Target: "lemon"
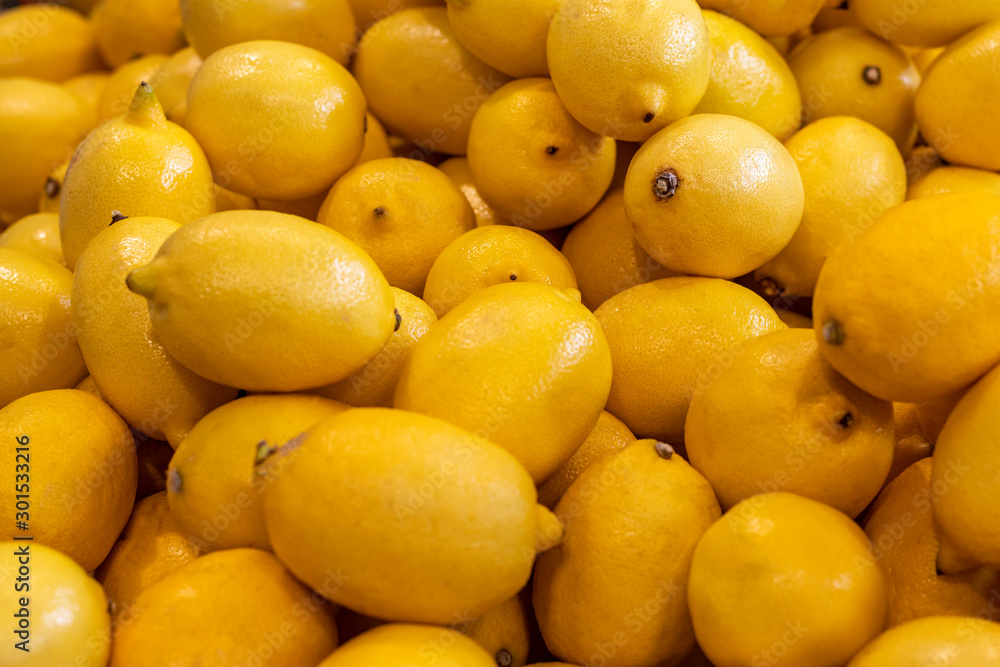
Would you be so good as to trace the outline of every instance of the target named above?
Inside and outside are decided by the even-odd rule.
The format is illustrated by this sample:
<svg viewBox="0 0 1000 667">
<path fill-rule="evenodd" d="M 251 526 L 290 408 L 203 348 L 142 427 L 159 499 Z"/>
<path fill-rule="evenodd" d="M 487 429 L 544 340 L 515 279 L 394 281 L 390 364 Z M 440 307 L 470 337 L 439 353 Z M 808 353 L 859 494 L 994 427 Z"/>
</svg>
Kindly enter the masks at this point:
<svg viewBox="0 0 1000 667">
<path fill-rule="evenodd" d="M 167 664 L 192 664 L 209 659 L 216 665 L 249 665 L 257 661 L 272 667 L 298 667 L 317 664 L 337 646 L 337 633 L 331 606 L 288 573 L 272 554 L 254 549 L 234 549 L 202 556 L 176 569 L 143 590 L 136 599 L 131 622 L 121 624 L 117 631 L 110 667 L 149 667 Z"/>
<path fill-rule="evenodd" d="M 54 261 L 29 250 L 0 247 L 0 349 L 4 350 L 0 360 L 0 408 L 21 397 L 39 391 L 72 387 L 87 375 L 84 360 L 77 342 L 77 330 L 72 321 L 70 302 L 73 276 L 67 269 Z"/>
<path fill-rule="evenodd" d="M 883 399 L 913 402 L 939 398 L 969 385 L 1000 361 L 1000 348 L 978 342 L 991 339 L 993 309 L 1000 298 L 1000 287 L 995 279 L 996 259 L 1000 246 L 996 231 L 1000 221 L 1000 197 L 990 194 L 947 194 L 910 201 L 887 211 L 869 231 L 837 247 L 821 270 L 813 304 L 815 328 L 821 351 L 830 364 L 860 388 Z"/>
<path fill-rule="evenodd" d="M 288 200 L 302 199 L 326 190 L 357 161 L 363 147 L 365 99 L 358 84 L 343 67 L 327 55 L 302 45 L 273 41 L 253 41 L 227 46 L 209 55 L 189 86 L 185 125 L 204 148 L 220 186 L 253 197 Z M 232 109 L 242 110 L 234 115 Z"/>
<path fill-rule="evenodd" d="M 735 667 L 774 659 L 788 667 L 835 667 L 843 664 L 883 629 L 886 607 L 885 579 L 877 565 L 869 559 L 871 546 L 863 531 L 846 516 L 824 504 L 789 493 L 770 493 L 749 498 L 736 505 L 706 531 L 694 551 L 688 586 L 688 600 L 698 644 L 716 667 Z"/>
<path fill-rule="evenodd" d="M 194 542 L 204 551 L 250 547 L 268 550 L 269 546 L 261 503 L 258 499 L 267 487 L 264 480 L 255 475 L 253 468 L 277 448 L 306 431 L 323 418 L 344 411 L 348 406 L 321 397 L 286 394 L 247 396 L 230 402 L 212 411 L 198 422 L 174 453 L 167 472 L 167 487 L 170 509 L 179 526 L 192 536 Z"/>
<path fill-rule="evenodd" d="M 1000 462 L 994 445 L 1000 414 L 996 408 L 1000 397 L 1000 370 L 995 368 L 973 386 L 961 399 L 948 418 L 935 444 L 931 485 L 934 490 L 942 489 L 934 503 L 934 515 L 942 550 L 937 560 L 938 568 L 947 574 L 981 564 L 1000 570 L 1000 536 L 997 505 L 991 502 L 994 474 Z"/>
<path fill-rule="evenodd" d="M 547 45 L 547 57 L 552 80 L 560 98 L 574 118 L 591 131 L 602 135 L 630 141 L 643 141 L 668 124 L 691 113 L 707 90 L 710 74 L 711 50 L 709 33 L 697 3 L 693 0 L 603 0 L 597 3 L 586 0 L 563 0 L 550 26 Z"/>
<path fill-rule="evenodd" d="M 393 157 L 367 162 L 356 167 L 338 180 L 328 195 L 317 220 L 355 242 L 372 257 L 390 284 L 420 296 L 432 265 L 443 249 L 465 232 L 476 227 L 475 217 L 471 206 L 459 188 L 442 172 L 421 161 Z"/>
<path fill-rule="evenodd" d="M 549 285 L 559 290 L 576 289 L 577 283 L 573 270 L 566 258 L 542 237 L 532 231 L 510 226 L 493 225 L 468 231 L 450 244 L 439 255 L 429 271 L 424 297 L 440 318 L 474 293 L 491 286 L 511 282 L 529 282 Z"/>
<path fill-rule="evenodd" d="M 192 136 L 182 128 L 168 121 L 155 93 L 149 85 L 139 85 L 128 113 L 102 125 L 88 135 L 73 155 L 60 193 L 60 235 L 67 266 L 73 268 L 90 241 L 120 215 L 161 217 L 184 224 L 215 211 L 210 167 L 203 152 Z"/>
<path fill-rule="evenodd" d="M 11 403 L 0 411 L 0 434 L 12 452 L 0 465 L 4 474 L 11 480 L 24 471 L 15 466 L 28 458 L 31 492 L 29 518 L 19 517 L 29 523 L 33 544 L 42 544 L 57 549 L 74 559 L 88 572 L 94 570 L 108 554 L 126 523 L 133 507 L 137 481 L 137 467 L 134 440 L 125 422 L 102 400 L 83 391 L 65 389 L 33 393 Z M 13 528 L 16 516 L 14 483 L 0 490 L 0 518 Z M 15 463 L 14 444 L 27 448 L 25 457 Z"/>
<path fill-rule="evenodd" d="M 110 78 L 110 73 L 105 71 L 99 71 L 82 74 L 71 78 L 62 83 L 63 87 L 76 94 L 83 99 L 89 107 L 93 109 L 96 115 L 100 98 Z"/>
<path fill-rule="evenodd" d="M 575 273 L 583 304 L 593 311 L 609 298 L 633 286 L 654 280 L 676 275 L 650 256 L 635 238 L 635 232 L 625 213 L 623 188 L 619 187 L 608 192 L 600 203 L 586 216 L 574 225 L 566 238 L 561 250 Z"/>
<path fill-rule="evenodd" d="M 103 68 L 92 23 L 78 13 L 57 5 L 40 4 L 34 5 L 15 6 L 0 14 L 0 77 L 28 77 L 61 83 L 75 76 Z"/>
<path fill-rule="evenodd" d="M 199 419 L 216 407 L 235 398 L 237 390 L 214 383 L 199 376 L 180 363 L 167 352 L 154 333 L 145 299 L 128 291 L 125 280 L 130 271 L 151 261 L 162 244 L 180 225 L 167 219 L 138 217 L 122 220 L 95 236 L 79 259 L 74 276 L 72 299 L 74 323 L 78 329 L 78 340 L 92 378 L 101 395 L 132 427 L 149 437 L 178 444 Z"/>
<path fill-rule="evenodd" d="M 414 348 L 397 386 L 394 405 L 398 408 L 435 416 L 476 433 L 506 448 L 523 464 L 536 482 L 545 479 L 569 459 L 594 427 L 606 400 L 611 382 L 611 355 L 605 337 L 595 316 L 570 295 L 546 284 L 510 282 L 478 290 L 444 316 Z"/>
<path fill-rule="evenodd" d="M 11 667 L 32 667 L 36 665 L 107 664 L 111 647 L 111 622 L 104 590 L 71 558 L 38 542 L 22 541 L 0 541 L 0 603 L 14 619 L 8 619 L 8 625 L 13 627 L 13 638 L 8 637 L 9 644 L 4 647 L 4 664 Z M 16 616 L 23 611 L 27 616 L 22 620 Z"/>
<path fill-rule="evenodd" d="M 264 492 L 264 517 L 274 552 L 297 577 L 334 602 L 382 619 L 448 623 L 459 613 L 476 617 L 508 599 L 527 583 L 534 557 L 537 533 L 545 529 L 560 531 L 549 511 L 535 503 L 536 493 L 530 477 L 512 455 L 483 438 L 434 418 L 400 410 L 358 408 L 324 419 L 279 451 L 267 477 L 275 476 Z M 378 545 L 377 550 L 357 549 L 362 544 Z M 338 577 L 331 564 L 348 576 Z"/>
<path fill-rule="evenodd" d="M 981 192 L 989 192 L 1000 196 L 1000 174 L 980 169 L 957 166 L 943 166 L 929 172 L 910 185 L 907 192 L 907 199 L 914 199 L 941 194 L 960 192 L 970 193 Z"/>
<path fill-rule="evenodd" d="M 353 65 L 353 72 L 363 90 L 370 109 L 392 133 L 413 141 L 423 153 L 438 152 L 453 155 L 465 155 L 472 116 L 481 104 L 495 91 L 510 80 L 508 76 L 479 60 L 459 42 L 449 22 L 445 7 L 413 7 L 379 20 L 378 29 L 370 29 L 361 40 Z"/>
<path fill-rule="evenodd" d="M 739 118 L 716 114 L 700 114 L 680 120 L 657 133 L 640 148 L 629 167 L 624 190 L 625 213 L 635 229 L 637 240 L 655 260 L 674 272 L 712 277 L 732 278 L 743 275 L 776 256 L 791 239 L 802 219 L 804 202 L 803 184 L 794 160 L 782 144 L 757 125 Z"/>
<path fill-rule="evenodd" d="M 298 216 L 315 222 L 318 218 L 320 210 L 330 190 L 324 190 L 315 195 L 295 200 L 274 200 L 262 198 L 255 199 L 256 209 L 274 211 Z"/>
<path fill-rule="evenodd" d="M 154 331 L 170 355 L 203 377 L 223 385 L 257 391 L 294 391 L 321 386 L 343 379 L 366 364 L 387 342 L 395 327 L 394 305 L 391 290 L 372 260 L 352 242 L 328 228 L 294 216 L 266 211 L 230 211 L 211 215 L 179 229 L 167 239 L 151 263 L 133 270 L 128 276 L 129 289 L 147 298 Z M 273 272 L 274 265 L 288 267 L 280 273 Z"/>
<path fill-rule="evenodd" d="M 812 33 L 817 33 L 845 27 L 865 28 L 851 9 L 851 3 L 843 0 L 834 3 L 832 1 L 819 11 L 811 26 Z"/>
<path fill-rule="evenodd" d="M 396 386 L 414 346 L 423 338 L 438 319 L 431 307 L 419 298 L 394 286 L 392 290 L 396 307 L 397 327 L 387 343 L 364 367 L 339 382 L 315 390 L 312 392 L 357 407 L 392 407 L 393 399 Z"/>
<path fill-rule="evenodd" d="M 888 627 L 893 627 L 914 619 L 941 615 L 974 616 L 990 607 L 997 587 L 1000 583 L 1000 573 L 988 568 L 978 568 L 954 574 L 939 574 L 935 566 L 940 544 L 935 531 L 932 506 L 942 494 L 935 491 L 931 484 L 932 464 L 931 458 L 924 458 L 910 466 L 885 488 L 876 500 L 864 524 L 864 529 L 874 546 L 879 565 L 887 580 L 888 613 L 887 620 Z"/>
<path fill-rule="evenodd" d="M 945 165 L 939 153 L 935 148 L 928 146 L 917 146 L 913 150 L 909 157 L 905 160 L 907 171 L 908 184 L 911 185 L 928 173 Z"/>
<path fill-rule="evenodd" d="M 530 632 L 527 606 L 518 594 L 491 609 L 473 621 L 460 624 L 453 624 L 454 628 L 477 643 L 493 656 L 497 666 L 514 667 L 525 667 L 529 650 Z"/>
<path fill-rule="evenodd" d="M 912 621 L 884 633 L 875 639 L 852 659 L 847 667 L 976 667 L 994 663 L 1000 659 L 1000 624 L 983 619 L 958 616 L 936 616 Z"/>
<path fill-rule="evenodd" d="M 540 77 L 549 75 L 546 53 L 546 41 L 551 21 L 559 6 L 561 0 L 448 0 L 448 18 L 458 40 L 471 52 L 487 64 L 515 78 Z"/>
<path fill-rule="evenodd" d="M 939 47 L 948 45 L 958 38 L 983 24 L 1000 18 L 1000 7 L 993 3 L 976 0 L 922 0 L 911 5 L 888 0 L 852 0 L 849 4 L 851 12 L 866 28 L 886 41 L 918 47 Z"/>
<path fill-rule="evenodd" d="M 715 10 L 731 16 L 764 36 L 781 36 L 790 35 L 809 26 L 826 3 L 826 0 L 700 0 L 700 4 L 707 9 Z"/>
<path fill-rule="evenodd" d="M 186 37 L 201 57 L 206 58 L 220 49 L 242 42 L 261 40 L 273 40 L 299 44 L 322 52 L 342 65 L 346 65 L 355 47 L 355 19 L 348 0 L 308 0 L 304 2 L 290 3 L 273 0 L 241 0 L 237 3 L 217 3 L 200 0 L 181 0 L 180 5 Z"/>
<path fill-rule="evenodd" d="M 496 667 L 497 663 L 486 651 L 472 640 L 450 629 L 424 625 L 390 624 L 370 630 L 347 642 L 317 667 L 354 667 L 358 665 L 407 665 L 414 667 Z"/>
<path fill-rule="evenodd" d="M 68 167 L 69 158 L 64 163 L 55 168 L 46 180 L 41 193 L 38 204 L 38 212 L 43 213 L 54 213 L 58 214 L 61 200 L 61 196 L 62 186 L 65 179 L 65 175 Z"/>
<path fill-rule="evenodd" d="M 892 405 L 854 387 L 821 358 L 813 331 L 805 329 L 788 329 L 769 333 L 746 342 L 727 368 L 710 384 L 694 394 L 685 424 L 685 446 L 691 464 L 710 481 L 725 510 L 752 495 L 781 490 L 820 501 L 853 517 L 861 513 L 881 489 L 892 463 L 895 448 Z"/>
<path fill-rule="evenodd" d="M 540 628 L 547 647 L 560 659 L 577 664 L 593 663 L 596 656 L 608 656 L 607 643 L 616 649 L 606 664 L 623 666 L 675 664 L 695 646 L 687 600 L 686 589 L 691 559 L 700 538 L 721 514 L 711 485 L 666 444 L 643 439 L 592 464 L 579 475 L 557 505 L 556 514 L 567 527 L 562 545 L 540 555 L 534 579 L 533 600 Z M 618 641 L 608 634 L 614 630 L 628 641 Z"/>
<path fill-rule="evenodd" d="M 582 217 L 598 203 L 610 184 L 614 173 L 616 145 L 613 139 L 595 134 L 576 121 L 561 102 L 551 81 L 543 78 L 527 78 L 503 85 L 481 105 L 472 122 L 468 144 L 468 161 L 479 193 L 501 219 L 512 224 L 536 230 L 546 230 L 567 225 Z"/>
<path fill-rule="evenodd" d="M 202 59 L 192 47 L 187 47 L 178 51 L 162 64 L 156 74 L 157 81 L 156 92 L 163 106 L 165 114 L 169 120 L 183 126 L 186 115 L 187 105 L 187 90 L 193 77 L 203 63 Z"/>
<path fill-rule="evenodd" d="M 993 120 L 1000 109 L 1000 89 L 993 84 L 995 73 L 1000 64 L 1000 20 L 995 20 L 955 41 L 934 62 L 927 72 L 916 98 L 916 115 L 922 134 L 930 145 L 939 151 L 943 159 L 954 164 L 996 171 L 1000 169 L 1000 157 L 988 147 L 1000 140 L 1000 131 Z M 1000 8 L 990 8 L 991 12 L 1000 15 Z"/>
<path fill-rule="evenodd" d="M 885 483 L 886 486 L 913 464 L 931 455 L 933 450 L 933 444 L 924 433 L 919 421 L 920 404 L 912 403 L 894 402 L 893 407 L 895 447 L 892 464 Z"/>
<path fill-rule="evenodd" d="M 602 411 L 595 426 L 584 442 L 570 458 L 554 473 L 538 486 L 539 503 L 553 509 L 576 478 L 589 466 L 597 460 L 611 453 L 621 450 L 636 441 L 635 437 L 623 422 L 606 411 Z"/>
<path fill-rule="evenodd" d="M 99 47 L 105 61 L 112 67 L 117 67 L 138 56 L 153 54 L 172 54 L 184 46 L 180 8 L 175 0 L 101 0 L 90 14 Z"/>
<path fill-rule="evenodd" d="M 466 157 L 452 157 L 438 165 L 438 169 L 448 175 L 462 191 L 473 208 L 476 218 L 477 227 L 487 226 L 497 224 L 497 217 L 495 212 L 482 198 L 476 185 Z"/>
<path fill-rule="evenodd" d="M 762 37 L 747 26 L 728 16 L 712 11 L 704 11 L 703 15 L 710 36 L 712 51 L 712 62 L 708 89 L 692 113 L 712 113 L 736 116 L 756 124 L 783 142 L 799 128 L 802 116 L 802 101 L 795 77 L 780 53 Z"/>
<path fill-rule="evenodd" d="M 805 204 L 801 222 L 790 242 L 773 258 L 754 272 L 758 280 L 768 280 L 780 293 L 812 297 L 822 265 L 837 245 L 869 228 L 883 212 L 903 202 L 906 196 L 906 174 L 903 159 L 891 138 L 871 124 L 854 117 L 839 116 L 820 119 L 797 132 L 785 145 L 797 166 L 804 186 Z"/>
<path fill-rule="evenodd" d="M 22 218 L 0 233 L 0 247 L 20 249 L 32 252 L 60 264 L 64 264 L 59 233 L 58 215 L 54 213 L 37 213 Z"/>
<path fill-rule="evenodd" d="M 162 66 L 169 60 L 168 56 L 161 54 L 153 54 L 131 60 L 117 68 L 110 74 L 100 94 L 97 104 L 98 119 L 102 123 L 128 112 L 135 95 L 137 87 L 146 82 L 155 89 L 159 87 L 160 78 L 159 73 Z"/>
<path fill-rule="evenodd" d="M 639 437 L 654 437 L 667 442 L 682 443 L 684 436 L 684 424 L 691 398 L 696 390 L 711 383 L 731 361 L 744 340 L 786 327 L 764 300 L 746 288 L 724 280 L 692 277 L 675 277 L 653 281 L 630 288 L 607 300 L 595 311 L 610 345 L 613 365 L 613 379 L 606 409 L 620 419 Z M 671 378 L 668 383 L 657 378 Z"/>
<path fill-rule="evenodd" d="M 95 573 L 95 577 L 105 588 L 115 619 L 130 619 L 136 597 L 145 589 L 168 574 L 196 558 L 199 553 L 198 547 L 178 524 L 170 513 L 166 492 L 161 491 L 137 502 L 128 521 L 115 545 Z"/>
<path fill-rule="evenodd" d="M 365 133 L 362 152 L 354 166 L 378 159 L 394 157 L 387 134 L 382 124 L 371 112 L 366 112 L 364 128 Z"/>
<path fill-rule="evenodd" d="M 901 49 L 857 28 L 840 28 L 810 36 L 793 49 L 787 60 L 798 82 L 802 97 L 808 111 L 804 119 L 806 123 L 832 116 L 854 116 L 873 124 L 891 137 L 903 155 L 909 155 L 917 135 L 914 101 L 922 79 L 911 60 Z"/>
<path fill-rule="evenodd" d="M 949 416 L 969 388 L 965 387 L 957 391 L 940 398 L 920 402 L 916 404 L 918 422 L 922 431 L 932 444 L 936 442 Z"/>
<path fill-rule="evenodd" d="M 0 145 L 4 146 L 4 159 L 0 164 L 0 181 L 4 184 L 0 191 L 0 226 L 6 226 L 24 216 L 35 212 L 39 195 L 50 173 L 66 160 L 93 125 L 93 113 L 81 98 L 58 85 L 28 78 L 13 77 L 0 79 Z"/>
</svg>

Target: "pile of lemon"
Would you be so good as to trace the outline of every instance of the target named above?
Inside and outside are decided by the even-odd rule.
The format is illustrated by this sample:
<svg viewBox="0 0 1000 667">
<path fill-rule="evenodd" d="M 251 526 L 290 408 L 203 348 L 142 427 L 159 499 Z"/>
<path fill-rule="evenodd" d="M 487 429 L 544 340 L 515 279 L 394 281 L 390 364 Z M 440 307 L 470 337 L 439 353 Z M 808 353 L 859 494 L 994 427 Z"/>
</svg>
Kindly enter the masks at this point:
<svg viewBox="0 0 1000 667">
<path fill-rule="evenodd" d="M 1000 1 L 966 0 L 66 0 L 15 7 L 0 14 L 0 542 L 0 665 L 40 667 L 677 667 L 989 667 L 1000 661 Z"/>
</svg>

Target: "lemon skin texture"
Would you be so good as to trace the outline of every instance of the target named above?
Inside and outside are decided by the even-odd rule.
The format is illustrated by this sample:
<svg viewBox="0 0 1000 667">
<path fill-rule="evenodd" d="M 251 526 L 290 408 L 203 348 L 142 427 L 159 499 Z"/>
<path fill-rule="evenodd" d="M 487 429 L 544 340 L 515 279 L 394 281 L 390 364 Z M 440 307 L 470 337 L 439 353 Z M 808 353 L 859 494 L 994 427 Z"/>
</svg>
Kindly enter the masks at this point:
<svg viewBox="0 0 1000 667">
<path fill-rule="evenodd" d="M 982 193 L 940 195 L 907 202 L 887 211 L 868 231 L 844 242 L 833 252 L 820 273 L 813 304 L 814 324 L 821 351 L 832 366 L 865 391 L 885 400 L 916 402 L 939 398 L 968 386 L 1000 361 L 1000 346 L 995 345 L 991 320 L 1000 292 L 993 275 L 1000 241 L 995 232 L 1000 221 L 1000 196 Z"/>
<path fill-rule="evenodd" d="M 691 113 L 705 93 L 710 75 L 711 53 L 709 33 L 698 5 L 694 0 L 563 0 L 549 28 L 547 53 L 550 75 L 561 99 L 571 114 L 583 125 L 595 133 L 628 141 L 642 141 L 670 123 Z"/>
<path fill-rule="evenodd" d="M 177 361 L 166 351 L 153 330 L 146 299 L 127 290 L 126 279 L 130 271 L 151 261 L 162 244 L 180 225 L 167 219 L 137 217 L 120 221 L 98 234 L 80 257 L 74 275 L 72 298 L 74 323 L 78 328 L 78 340 L 92 378 L 102 397 L 134 428 L 150 438 L 170 441 L 175 447 L 202 417 L 214 408 L 236 398 L 237 390 L 204 379 Z"/>
<path fill-rule="evenodd" d="M 202 145 L 220 186 L 254 198 L 296 200 L 319 194 L 355 164 L 363 149 L 366 102 L 360 87 L 347 70 L 325 54 L 305 46 L 283 42 L 262 40 L 230 45 L 210 54 L 189 84 L 185 126 Z"/>
</svg>

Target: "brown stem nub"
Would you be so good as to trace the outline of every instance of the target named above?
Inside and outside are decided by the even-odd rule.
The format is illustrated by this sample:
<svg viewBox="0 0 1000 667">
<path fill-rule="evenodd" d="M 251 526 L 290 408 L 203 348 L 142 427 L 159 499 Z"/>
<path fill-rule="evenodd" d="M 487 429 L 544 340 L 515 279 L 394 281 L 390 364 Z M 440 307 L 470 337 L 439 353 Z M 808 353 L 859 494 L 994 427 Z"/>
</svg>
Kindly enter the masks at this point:
<svg viewBox="0 0 1000 667">
<path fill-rule="evenodd" d="M 653 183 L 653 192 L 657 200 L 663 200 L 672 197 L 677 191 L 680 181 L 676 173 L 673 169 L 667 169 L 658 173 Z"/>
<path fill-rule="evenodd" d="M 831 345 L 842 345 L 846 337 L 843 327 L 836 319 L 830 319 L 823 325 L 822 333 L 824 341 Z"/>
<path fill-rule="evenodd" d="M 553 155 L 560 149 L 556 146 L 548 145 L 545 150 L 548 155 Z"/>
<path fill-rule="evenodd" d="M 669 460 L 673 455 L 675 451 L 672 446 L 666 443 L 659 441 L 657 441 L 654 446 L 656 452 L 661 458 Z"/>
<path fill-rule="evenodd" d="M 59 182 L 54 179 L 50 177 L 47 180 L 45 184 L 44 190 L 46 197 L 50 199 L 54 198 L 59 195 L 61 188 Z"/>
<path fill-rule="evenodd" d="M 513 663 L 513 656 L 507 649 L 500 649 L 495 656 L 495 660 L 498 666 L 499 667 L 510 667 Z"/>
<path fill-rule="evenodd" d="M 373 211 L 376 218 L 380 218 L 386 215 L 386 211 L 383 206 L 378 206 Z"/>
<path fill-rule="evenodd" d="M 644 115 L 643 122 L 646 123 L 650 123 L 655 117 L 654 113 L 648 112 Z"/>
<path fill-rule="evenodd" d="M 398 309 L 394 309 L 395 321 L 394 332 L 398 331 L 401 326 L 402 322 L 402 317 Z"/>
<path fill-rule="evenodd" d="M 864 68 L 863 73 L 863 78 L 866 83 L 870 85 L 878 85 L 882 79 L 881 69 L 877 66 L 871 65 Z"/>
<path fill-rule="evenodd" d="M 854 417 L 850 411 L 845 411 L 836 422 L 841 428 L 845 429 L 849 428 L 853 425 L 854 421 Z"/>
<path fill-rule="evenodd" d="M 126 219 L 128 219 L 128 216 L 126 216 L 117 210 L 113 210 L 111 216 L 111 222 L 109 226 Z"/>
<path fill-rule="evenodd" d="M 517 279 L 517 275 L 513 273 L 511 273 L 509 277 L 511 281 L 516 281 Z"/>
</svg>

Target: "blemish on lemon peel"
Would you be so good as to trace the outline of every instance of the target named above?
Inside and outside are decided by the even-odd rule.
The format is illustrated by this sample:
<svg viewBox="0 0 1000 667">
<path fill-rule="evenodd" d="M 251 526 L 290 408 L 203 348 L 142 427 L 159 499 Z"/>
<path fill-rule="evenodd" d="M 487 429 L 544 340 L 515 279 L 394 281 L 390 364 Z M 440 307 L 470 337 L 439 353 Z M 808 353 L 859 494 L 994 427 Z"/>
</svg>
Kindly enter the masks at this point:
<svg viewBox="0 0 1000 667">
<path fill-rule="evenodd" d="M 676 192 L 680 184 L 680 180 L 674 169 L 669 168 L 658 173 L 653 183 L 653 191 L 657 201 L 660 201 L 671 198 Z"/>
<path fill-rule="evenodd" d="M 846 336 L 841 323 L 834 319 L 830 319 L 824 325 L 822 331 L 824 341 L 831 345 L 839 345 L 843 344 Z"/>
</svg>

